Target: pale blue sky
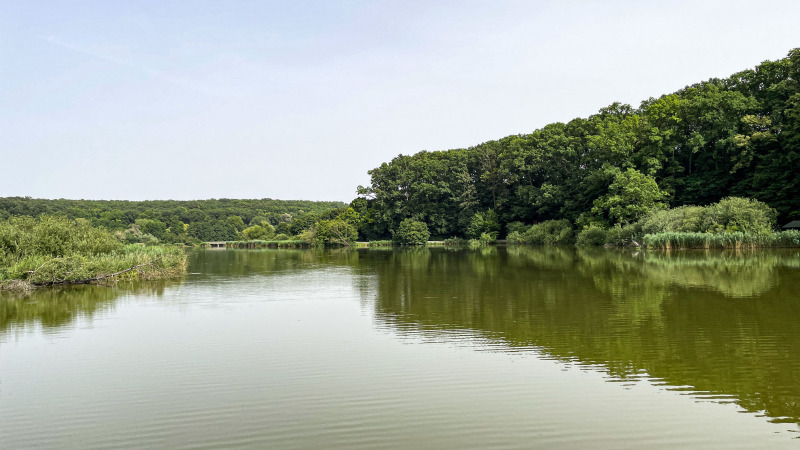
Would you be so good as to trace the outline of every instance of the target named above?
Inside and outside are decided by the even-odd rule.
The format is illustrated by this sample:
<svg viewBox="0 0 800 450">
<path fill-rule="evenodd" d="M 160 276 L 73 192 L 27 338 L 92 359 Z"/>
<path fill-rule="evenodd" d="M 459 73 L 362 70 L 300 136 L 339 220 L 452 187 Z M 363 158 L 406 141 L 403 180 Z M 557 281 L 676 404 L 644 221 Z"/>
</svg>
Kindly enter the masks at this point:
<svg viewBox="0 0 800 450">
<path fill-rule="evenodd" d="M 0 1 L 0 196 L 16 195 L 52 198 L 131 199 L 271 198 L 350 201 L 357 185 L 369 183 L 367 171 L 401 153 L 464 147 L 512 134 L 526 133 L 551 122 L 587 116 L 616 100 L 633 104 L 711 77 L 724 77 L 768 59 L 780 59 L 800 43 L 800 2 L 794 1 L 286 1 Z"/>
</svg>

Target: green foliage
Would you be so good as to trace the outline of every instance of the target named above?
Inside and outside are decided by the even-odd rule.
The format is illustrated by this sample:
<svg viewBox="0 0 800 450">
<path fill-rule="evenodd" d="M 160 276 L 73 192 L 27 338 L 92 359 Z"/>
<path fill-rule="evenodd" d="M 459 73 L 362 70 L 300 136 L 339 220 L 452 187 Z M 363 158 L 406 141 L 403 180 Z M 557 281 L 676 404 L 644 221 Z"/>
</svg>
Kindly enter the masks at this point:
<svg viewBox="0 0 800 450">
<path fill-rule="evenodd" d="M 606 244 L 617 246 L 637 246 L 641 245 L 642 237 L 642 229 L 640 223 L 636 223 L 632 224 L 627 224 L 623 226 L 618 223 L 606 231 Z"/>
<path fill-rule="evenodd" d="M 764 203 L 751 199 L 728 197 L 715 204 L 708 207 L 704 216 L 705 231 L 716 232 L 738 232 L 761 234 L 770 233 L 775 225 L 777 212 Z"/>
<path fill-rule="evenodd" d="M 661 201 L 667 197 L 666 192 L 660 190 L 654 178 L 643 174 L 634 169 L 629 168 L 625 171 L 616 174 L 607 194 L 597 199 L 593 203 L 592 213 L 603 217 L 607 217 L 614 223 L 627 224 L 638 220 L 652 210 L 665 208 L 666 204 Z"/>
<path fill-rule="evenodd" d="M 0 254 L 8 255 L 18 258 L 33 256 L 61 257 L 75 254 L 98 255 L 112 252 L 121 248 L 122 244 L 109 232 L 91 226 L 85 221 L 75 221 L 65 217 L 49 216 L 41 216 L 36 219 L 29 217 L 13 217 L 5 221 L 0 222 Z"/>
<path fill-rule="evenodd" d="M 240 232 L 246 228 L 246 226 L 242 217 L 237 215 L 238 216 L 231 216 L 227 217 L 226 222 L 229 225 L 233 226 L 236 230 Z"/>
<path fill-rule="evenodd" d="M 400 245 L 425 245 L 430 237 L 430 233 L 426 223 L 410 219 L 404 219 L 399 225 L 393 234 L 393 241 Z"/>
<path fill-rule="evenodd" d="M 601 246 L 606 243 L 608 234 L 606 230 L 598 226 L 592 225 L 581 231 L 577 236 L 577 240 L 576 244 L 580 246 Z"/>
<path fill-rule="evenodd" d="M 262 222 L 263 225 L 254 225 L 250 227 L 246 228 L 241 232 L 244 239 L 249 240 L 268 240 L 272 239 L 275 235 L 275 230 L 273 226 L 268 223 Z"/>
<path fill-rule="evenodd" d="M 467 228 L 467 236 L 473 238 L 480 238 L 481 235 L 486 234 L 491 235 L 493 240 L 496 239 L 499 233 L 500 227 L 497 214 L 491 209 L 484 212 L 478 212 L 473 215 Z"/>
<path fill-rule="evenodd" d="M 357 241 L 357 230 L 354 225 L 344 220 L 338 218 L 334 220 L 322 220 L 316 223 L 315 228 L 315 237 L 314 241 L 315 245 L 326 246 L 351 246 Z"/>
<path fill-rule="evenodd" d="M 482 232 L 493 232 L 476 213 L 492 210 L 502 231 L 524 233 L 515 222 L 531 223 L 567 219 L 579 227 L 625 225 L 650 216 L 646 229 L 658 227 L 687 232 L 703 228 L 687 217 L 681 230 L 662 222 L 674 222 L 678 213 L 695 214 L 691 209 L 655 218 L 651 213 L 669 206 L 708 205 L 729 197 L 754 197 L 776 210 L 779 221 L 793 220 L 800 212 L 800 171 L 790 169 L 800 166 L 800 84 L 795 80 L 800 72 L 800 50 L 795 49 L 783 60 L 766 62 L 725 79 L 714 79 L 688 86 L 676 92 L 643 101 L 638 108 L 616 102 L 587 118 L 579 118 L 566 123 L 553 123 L 531 133 L 493 140 L 465 149 L 401 155 L 371 171 L 371 184 L 358 190 L 365 197 L 352 204 L 363 215 L 358 230 L 372 239 L 385 238 L 406 216 L 426 221 L 437 236 L 478 237 Z M 756 218 L 747 219 L 744 224 L 726 219 L 720 211 L 719 231 L 750 231 L 746 224 L 762 221 Z"/>
<path fill-rule="evenodd" d="M 13 217 L 5 221 L 0 221 L 0 280 L 19 280 L 38 285 L 80 282 L 133 268 L 124 273 L 124 277 L 141 279 L 180 275 L 185 267 L 186 257 L 182 250 L 134 245 L 125 246 L 109 231 L 93 227 L 85 220 L 72 220 L 65 217 L 43 215 L 35 219 L 30 217 Z"/>
<path fill-rule="evenodd" d="M 290 236 L 286 234 L 281 233 L 275 235 L 274 238 L 275 241 L 282 241 L 289 240 L 290 238 Z"/>
<path fill-rule="evenodd" d="M 508 244 L 516 245 L 525 243 L 524 238 L 522 233 L 518 231 L 511 231 L 513 232 L 509 233 L 506 239 Z"/>
<path fill-rule="evenodd" d="M 645 235 L 643 239 L 644 245 L 649 248 L 670 250 L 671 249 L 735 249 L 800 247 L 800 231 L 792 230 L 783 232 L 767 233 L 751 233 L 737 232 L 715 233 L 677 232 L 667 232 Z"/>
<path fill-rule="evenodd" d="M 670 209 L 653 211 L 641 219 L 638 223 L 641 226 L 643 234 L 649 234 L 665 232 L 699 232 L 704 230 L 704 220 L 705 208 L 696 206 L 682 206 Z"/>
<path fill-rule="evenodd" d="M 674 232 L 697 233 L 721 233 L 742 232 L 752 234 L 767 234 L 771 232 L 775 224 L 776 211 L 764 203 L 751 199 L 729 197 L 707 207 L 685 206 L 667 210 L 653 212 L 642 218 L 639 223 L 643 234 L 650 234 Z"/>
<path fill-rule="evenodd" d="M 496 240 L 496 238 L 493 234 L 485 232 L 483 233 L 482 233 L 478 239 L 481 245 L 485 245 L 494 244 Z"/>
<path fill-rule="evenodd" d="M 252 200 L 219 199 L 190 201 L 144 201 L 140 202 L 93 200 L 51 200 L 16 197 L 0 198 L 0 218 L 19 216 L 57 215 L 72 218 L 86 218 L 93 226 L 123 233 L 128 230 L 127 242 L 152 242 L 154 237 L 161 242 L 174 242 L 193 243 L 207 241 L 228 241 L 237 239 L 238 233 L 246 228 L 244 224 L 264 226 L 268 223 L 279 227 L 278 233 L 293 234 L 289 229 L 293 218 L 310 214 L 318 214 L 343 207 L 339 202 L 283 201 L 270 199 Z"/>
<path fill-rule="evenodd" d="M 552 220 L 539 223 L 532 226 L 520 236 L 523 243 L 530 245 L 544 245 L 571 244 L 575 243 L 574 233 L 571 225 L 568 220 Z M 518 239 L 515 235 L 514 240 Z"/>
<path fill-rule="evenodd" d="M 516 232 L 521 234 L 528 230 L 530 226 L 522 222 L 518 221 L 507 223 L 506 228 L 507 236 L 511 235 L 512 233 Z"/>
</svg>

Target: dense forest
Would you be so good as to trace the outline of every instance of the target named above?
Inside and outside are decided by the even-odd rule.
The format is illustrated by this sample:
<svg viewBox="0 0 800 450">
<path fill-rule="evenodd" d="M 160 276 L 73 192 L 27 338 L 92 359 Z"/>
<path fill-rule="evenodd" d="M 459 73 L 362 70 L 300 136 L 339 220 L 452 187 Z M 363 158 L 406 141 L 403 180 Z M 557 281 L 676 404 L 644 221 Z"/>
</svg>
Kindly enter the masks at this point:
<svg viewBox="0 0 800 450">
<path fill-rule="evenodd" d="M 729 196 L 760 200 L 776 210 L 779 224 L 800 216 L 800 49 L 793 49 L 785 59 L 766 62 L 723 79 L 714 79 L 688 86 L 675 93 L 645 100 L 638 108 L 616 102 L 587 118 L 578 118 L 566 123 L 552 123 L 531 133 L 510 136 L 468 148 L 443 151 L 423 151 L 410 156 L 402 155 L 370 171 L 371 185 L 359 187 L 361 197 L 351 204 L 360 217 L 359 232 L 367 240 L 387 238 L 408 217 L 426 223 L 434 237 L 464 236 L 474 237 L 488 230 L 504 236 L 512 223 L 532 224 L 549 220 L 568 220 L 577 230 L 591 226 L 604 227 L 635 222 L 654 209 L 687 205 L 707 206 Z"/>
<path fill-rule="evenodd" d="M 286 234 L 296 234 L 315 222 L 320 215 L 346 205 L 338 202 L 286 201 L 269 199 L 253 200 L 221 199 L 186 201 L 117 201 L 95 200 L 52 200 L 17 197 L 0 198 L 0 220 L 13 216 L 38 216 L 42 214 L 64 216 L 72 219 L 81 218 L 89 220 L 93 226 L 103 227 L 110 231 L 116 231 L 123 241 L 151 243 L 160 242 L 173 243 L 178 242 L 182 243 L 235 240 L 242 237 L 242 231 L 253 226 L 264 228 L 269 226 L 274 236 L 275 229 Z"/>
<path fill-rule="evenodd" d="M 143 243 L 291 239 L 322 245 L 349 245 L 357 239 L 375 241 L 392 238 L 395 243 L 457 237 L 493 239 L 518 233 L 520 242 L 539 241 L 534 224 L 546 225 L 549 233 L 571 239 L 572 231 L 599 230 L 596 241 L 601 244 L 601 231 L 638 224 L 636 234 L 659 211 L 674 208 L 665 217 L 671 222 L 649 227 L 655 232 L 676 231 L 709 232 L 742 232 L 747 228 L 714 212 L 733 207 L 746 216 L 758 215 L 771 227 L 800 217 L 800 49 L 793 49 L 784 60 L 769 61 L 722 79 L 710 79 L 658 98 L 647 99 L 637 108 L 616 102 L 587 118 L 577 118 L 567 123 L 552 123 L 529 134 L 513 135 L 467 148 L 400 155 L 370 171 L 371 184 L 357 187 L 359 196 L 350 203 L 270 200 L 126 201 L 48 200 L 25 198 L 0 198 L 0 220 L 13 216 L 61 215 L 89 220 L 92 224 L 115 232 L 122 241 Z M 703 218 L 689 224 L 692 214 Z M 689 205 L 708 208 L 683 209 Z"/>
</svg>

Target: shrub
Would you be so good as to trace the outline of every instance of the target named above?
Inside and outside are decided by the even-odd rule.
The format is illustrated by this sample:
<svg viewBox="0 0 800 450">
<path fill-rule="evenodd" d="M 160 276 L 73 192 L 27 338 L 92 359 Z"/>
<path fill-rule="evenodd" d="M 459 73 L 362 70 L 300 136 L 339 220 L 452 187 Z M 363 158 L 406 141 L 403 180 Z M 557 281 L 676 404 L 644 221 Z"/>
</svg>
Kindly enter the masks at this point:
<svg viewBox="0 0 800 450">
<path fill-rule="evenodd" d="M 355 243 L 357 239 L 357 231 L 355 226 L 343 220 L 337 218 L 333 220 L 321 220 L 315 224 L 315 241 L 316 245 L 329 246 L 349 246 Z"/>
<path fill-rule="evenodd" d="M 764 203 L 754 199 L 750 199 L 734 197 L 728 197 L 713 205 L 707 207 L 704 217 L 704 231 L 713 232 L 723 232 L 768 233 L 772 231 L 777 217 L 777 212 Z"/>
<path fill-rule="evenodd" d="M 698 232 L 703 231 L 703 216 L 705 211 L 705 207 L 691 206 L 683 206 L 675 208 L 653 211 L 638 222 L 643 234 L 649 234 L 665 232 Z"/>
<path fill-rule="evenodd" d="M 425 245 L 430 236 L 427 225 L 423 222 L 410 219 L 404 219 L 399 225 L 397 229 L 393 233 L 393 241 L 400 245 Z"/>
<path fill-rule="evenodd" d="M 482 233 L 478 239 L 481 244 L 483 245 L 487 245 L 495 243 L 496 239 L 492 234 L 485 232 L 483 233 Z"/>
<path fill-rule="evenodd" d="M 524 243 L 532 245 L 543 245 L 566 244 L 571 244 L 575 242 L 572 227 L 569 220 L 551 220 L 542 222 L 532 226 L 521 236 Z"/>
<path fill-rule="evenodd" d="M 273 240 L 276 241 L 283 241 L 291 239 L 289 238 L 291 237 L 286 234 L 281 233 L 274 236 Z"/>
<path fill-rule="evenodd" d="M 758 234 L 767 234 L 773 230 L 777 213 L 767 205 L 756 200 L 736 197 L 728 197 L 715 204 L 704 207 L 692 206 L 684 206 L 662 211 L 654 211 L 647 215 L 638 222 L 643 234 L 651 234 L 677 232 L 682 233 L 729 233 L 738 232 Z"/>
<path fill-rule="evenodd" d="M 579 233 L 577 237 L 577 245 L 584 246 L 600 246 L 605 244 L 607 240 L 607 231 L 604 229 L 593 225 L 586 228 Z"/>
<path fill-rule="evenodd" d="M 628 224 L 624 226 L 618 224 L 606 231 L 606 244 L 617 246 L 641 245 L 641 226 L 637 223 L 635 224 Z"/>
<path fill-rule="evenodd" d="M 507 239 L 509 239 L 509 237 L 512 233 L 516 232 L 520 234 L 524 233 L 531 226 L 519 221 L 514 221 L 516 222 L 511 222 L 506 225 Z"/>
<path fill-rule="evenodd" d="M 507 243 L 515 245 L 520 244 L 525 244 L 522 233 L 518 231 L 513 231 L 507 235 Z"/>
<path fill-rule="evenodd" d="M 105 278 L 111 274 L 123 271 L 125 279 L 133 277 L 140 279 L 173 276 L 184 272 L 186 256 L 181 249 L 158 247 L 145 247 L 141 245 L 124 246 L 114 235 L 104 229 L 94 228 L 86 220 L 72 220 L 64 217 L 48 216 L 43 215 L 35 219 L 30 217 L 14 218 L 0 223 L 0 281 L 14 279 L 37 285 L 95 281 Z"/>
<path fill-rule="evenodd" d="M 493 236 L 493 239 L 496 239 L 500 229 L 500 226 L 497 214 L 491 208 L 485 212 L 478 212 L 474 214 L 466 231 L 469 238 L 479 238 L 483 233 L 487 233 Z"/>
</svg>

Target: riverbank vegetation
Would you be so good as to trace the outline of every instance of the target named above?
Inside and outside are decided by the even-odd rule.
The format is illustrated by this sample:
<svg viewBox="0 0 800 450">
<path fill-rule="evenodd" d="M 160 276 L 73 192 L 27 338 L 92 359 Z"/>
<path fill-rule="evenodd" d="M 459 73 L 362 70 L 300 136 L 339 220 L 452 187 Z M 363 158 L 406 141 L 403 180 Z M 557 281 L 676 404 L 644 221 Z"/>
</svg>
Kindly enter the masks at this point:
<svg viewBox="0 0 800 450">
<path fill-rule="evenodd" d="M 0 221 L 0 289 L 27 289 L 36 286 L 89 283 L 105 281 L 158 279 L 178 277 L 184 273 L 186 266 L 186 256 L 183 249 L 176 247 L 124 244 L 107 230 L 91 226 L 89 222 L 83 219 L 72 220 L 65 217 L 43 215 L 36 218 L 22 216 Z"/>
<path fill-rule="evenodd" d="M 370 185 L 357 187 L 359 196 L 350 203 L 259 200 L 154 201 L 150 202 L 44 200 L 15 197 L 0 199 L 0 218 L 48 213 L 83 219 L 112 232 L 124 243 L 198 243 L 210 241 L 249 242 L 238 246 L 290 247 L 294 246 L 351 247 L 358 241 L 392 241 L 398 245 L 422 245 L 428 240 L 485 244 L 504 237 L 510 244 L 647 245 L 653 248 L 797 245 L 791 233 L 767 237 L 778 225 L 800 217 L 800 150 L 800 49 L 794 49 L 783 59 L 765 62 L 752 69 L 690 85 L 674 93 L 642 101 L 638 108 L 616 102 L 587 118 L 577 118 L 566 123 L 552 123 L 530 133 L 509 136 L 467 148 L 400 155 L 370 171 Z"/>
</svg>

